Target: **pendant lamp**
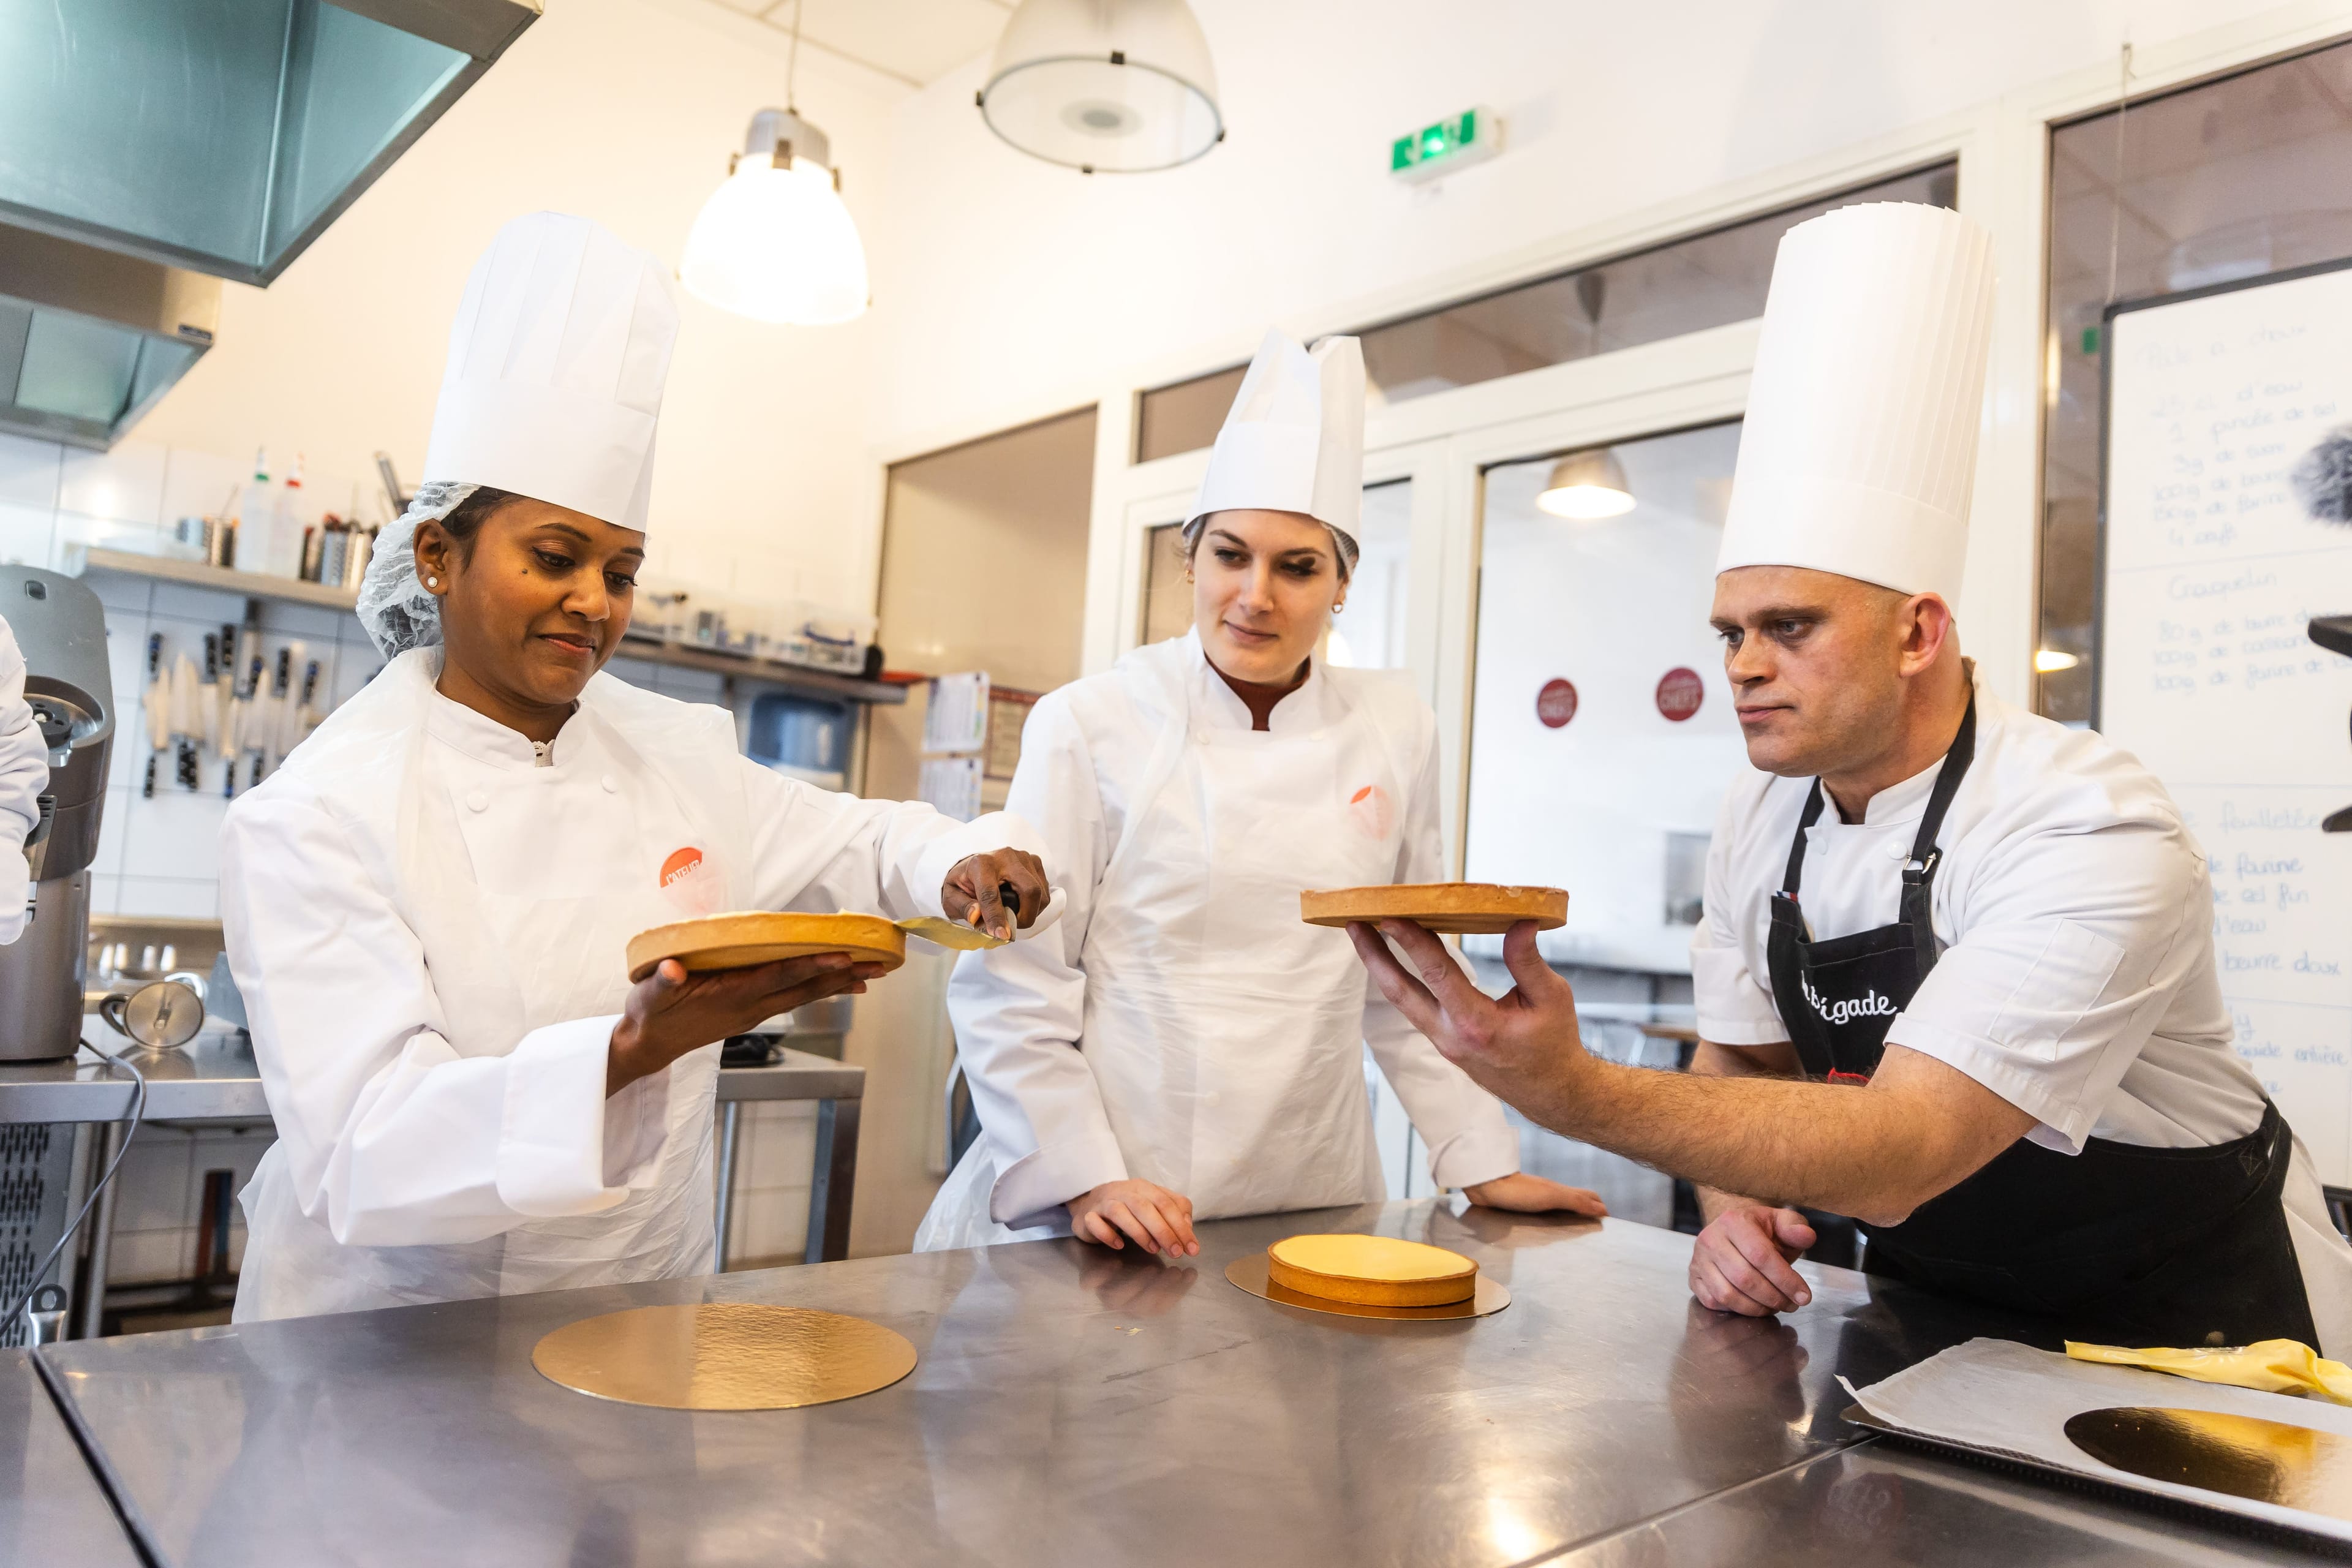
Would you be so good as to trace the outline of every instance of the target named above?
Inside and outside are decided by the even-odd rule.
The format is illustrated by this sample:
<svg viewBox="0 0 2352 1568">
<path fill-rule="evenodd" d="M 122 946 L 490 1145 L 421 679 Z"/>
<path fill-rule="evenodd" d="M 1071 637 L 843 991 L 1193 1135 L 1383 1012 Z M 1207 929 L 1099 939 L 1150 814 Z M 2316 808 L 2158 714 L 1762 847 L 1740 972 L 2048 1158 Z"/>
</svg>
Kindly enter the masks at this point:
<svg viewBox="0 0 2352 1568">
<path fill-rule="evenodd" d="M 1543 491 L 1537 497 L 1536 505 L 1548 514 L 1580 521 L 1594 521 L 1622 515 L 1636 506 L 1621 462 L 1612 448 L 1602 447 L 1568 455 L 1555 463 Z"/>
<path fill-rule="evenodd" d="M 1087 173 L 1142 173 L 1171 168 L 1202 157 L 1223 138 L 1214 73 L 1204 36 L 1184 0 L 1025 0 L 1006 24 L 994 56 L 989 79 L 975 100 L 988 126 L 1011 146 L 1048 162 Z"/>
<path fill-rule="evenodd" d="M 840 180 L 824 133 L 790 109 L 763 109 L 753 115 L 742 152 L 731 160 L 730 176 L 706 202 L 689 232 L 678 275 L 688 291 L 724 310 L 772 324 L 819 325 L 846 321 L 863 313 L 869 300 L 866 256 L 854 220 L 839 196 Z M 786 101 L 792 104 L 799 28 L 797 5 Z"/>
</svg>

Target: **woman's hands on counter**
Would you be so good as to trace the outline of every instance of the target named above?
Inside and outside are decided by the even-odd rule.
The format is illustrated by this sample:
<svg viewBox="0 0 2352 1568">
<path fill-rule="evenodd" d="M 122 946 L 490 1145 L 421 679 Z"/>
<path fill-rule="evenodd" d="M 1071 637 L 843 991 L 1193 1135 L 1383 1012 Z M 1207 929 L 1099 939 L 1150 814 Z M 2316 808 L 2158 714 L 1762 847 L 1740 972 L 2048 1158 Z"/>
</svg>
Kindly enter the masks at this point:
<svg viewBox="0 0 2352 1568">
<path fill-rule="evenodd" d="M 1790 1265 L 1816 1242 L 1815 1233 L 1798 1210 L 1746 1201 L 1717 1214 L 1704 1228 L 1695 1244 L 1688 1278 L 1694 1297 L 1706 1308 L 1752 1317 L 1765 1317 L 1810 1304 L 1810 1288 Z"/>
<path fill-rule="evenodd" d="M 814 954 L 741 968 L 690 973 L 675 959 L 666 960 L 629 992 L 621 1021 L 614 1026 L 608 1052 L 607 1096 L 665 1068 L 690 1051 L 749 1030 L 765 1019 L 841 993 L 863 994 L 866 981 L 885 973 L 882 964 L 854 962 L 846 952 Z"/>
<path fill-rule="evenodd" d="M 1124 1179 L 1103 1184 L 1065 1204 L 1072 1217 L 1073 1234 L 1081 1239 L 1120 1250 L 1126 1244 L 1121 1233 L 1136 1241 L 1147 1253 L 1195 1257 L 1201 1249 L 1192 1231 L 1191 1201 L 1182 1195 L 1144 1180 Z"/>
<path fill-rule="evenodd" d="M 1003 904 L 999 886 L 1009 883 L 1019 897 L 1019 928 L 1033 926 L 1051 898 L 1043 863 L 1034 854 L 1008 848 L 965 858 L 951 868 L 941 888 L 941 906 L 950 920 L 962 921 L 1006 942 L 1013 938 L 1014 921 Z"/>
<path fill-rule="evenodd" d="M 1522 1172 L 1462 1188 L 1472 1203 L 1495 1209 L 1522 1213 L 1568 1212 L 1596 1219 L 1607 1215 L 1606 1201 L 1591 1190 L 1572 1187 Z"/>
</svg>

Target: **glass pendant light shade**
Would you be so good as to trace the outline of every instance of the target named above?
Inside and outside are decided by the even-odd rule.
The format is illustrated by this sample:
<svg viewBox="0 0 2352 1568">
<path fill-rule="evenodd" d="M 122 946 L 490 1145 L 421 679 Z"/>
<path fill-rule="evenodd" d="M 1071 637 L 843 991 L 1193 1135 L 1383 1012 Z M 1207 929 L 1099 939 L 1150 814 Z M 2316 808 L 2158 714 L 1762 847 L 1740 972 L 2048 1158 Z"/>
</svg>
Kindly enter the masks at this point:
<svg viewBox="0 0 2352 1568">
<path fill-rule="evenodd" d="M 1024 0 L 1006 24 L 978 104 L 990 129 L 1011 145 L 1041 159 L 1087 173 L 1148 172 L 1174 167 L 1202 156 L 1223 138 L 1214 73 L 1204 37 L 1184 0 Z"/>
<path fill-rule="evenodd" d="M 787 111 L 766 110 L 755 116 L 745 151 L 730 176 L 707 201 L 689 232 L 678 276 L 689 292 L 716 306 L 760 321 L 779 324 L 818 325 L 846 321 L 863 313 L 869 300 L 866 259 L 854 220 L 838 195 L 835 175 L 824 162 L 830 150 L 822 133 Z"/>
<path fill-rule="evenodd" d="M 1622 464 L 1613 449 L 1603 447 L 1568 455 L 1556 463 L 1536 504 L 1548 514 L 1580 521 L 1592 521 L 1624 515 L 1638 504 L 1629 487 Z"/>
</svg>

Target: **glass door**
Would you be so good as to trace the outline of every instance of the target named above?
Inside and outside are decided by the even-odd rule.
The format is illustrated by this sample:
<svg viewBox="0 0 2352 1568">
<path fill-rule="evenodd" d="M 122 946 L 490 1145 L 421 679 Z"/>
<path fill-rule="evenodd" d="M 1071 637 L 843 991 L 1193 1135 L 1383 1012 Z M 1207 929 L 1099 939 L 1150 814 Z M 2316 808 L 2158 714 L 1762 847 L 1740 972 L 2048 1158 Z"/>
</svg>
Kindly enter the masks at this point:
<svg viewBox="0 0 2352 1568">
<path fill-rule="evenodd" d="M 1589 1044 L 1614 1058 L 1668 1068 L 1678 1065 L 1675 1027 L 1687 1025 L 1689 937 L 1701 914 L 1706 848 L 1723 791 L 1748 767 L 1709 617 L 1714 571 L 1741 431 L 1735 420 L 1490 466 L 1486 468 L 1466 801 L 1465 875 L 1471 879 L 1569 889 L 1568 925 L 1541 938 L 1545 957 L 1576 983 Z M 1617 1215 L 1664 1226 L 1673 1219 L 1672 1184 L 1659 1174 L 1520 1122 L 1523 1156 L 1531 1171 L 1601 1191 Z M 1507 989 L 1498 938 L 1467 938 L 1463 944 L 1486 986 Z"/>
</svg>

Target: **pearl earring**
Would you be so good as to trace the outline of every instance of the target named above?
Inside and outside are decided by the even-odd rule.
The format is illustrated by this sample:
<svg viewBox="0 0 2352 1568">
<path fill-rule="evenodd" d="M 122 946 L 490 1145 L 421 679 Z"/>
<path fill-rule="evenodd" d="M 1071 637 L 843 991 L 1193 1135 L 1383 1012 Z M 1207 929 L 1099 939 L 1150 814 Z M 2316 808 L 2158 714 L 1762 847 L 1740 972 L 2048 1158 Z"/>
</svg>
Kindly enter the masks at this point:
<svg viewBox="0 0 2352 1568">
<path fill-rule="evenodd" d="M 428 588 L 437 586 L 437 577 L 429 576 L 425 580 Z"/>
</svg>

